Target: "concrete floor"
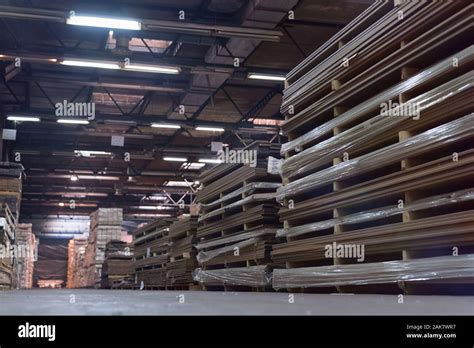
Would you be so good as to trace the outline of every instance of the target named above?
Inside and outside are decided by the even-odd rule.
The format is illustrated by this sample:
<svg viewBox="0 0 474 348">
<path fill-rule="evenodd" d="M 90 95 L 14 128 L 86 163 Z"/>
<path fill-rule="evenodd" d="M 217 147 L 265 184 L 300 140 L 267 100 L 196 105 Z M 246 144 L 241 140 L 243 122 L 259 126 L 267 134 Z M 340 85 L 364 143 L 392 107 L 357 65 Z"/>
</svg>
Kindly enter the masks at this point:
<svg viewBox="0 0 474 348">
<path fill-rule="evenodd" d="M 156 291 L 61 289 L 32 289 L 0 292 L 0 315 L 404 315 L 474 315 L 474 297 L 428 296 L 404 296 L 404 303 L 398 303 L 398 296 L 386 295 L 294 294 L 294 303 L 289 303 L 289 294 L 283 293 L 214 292 L 194 291 Z"/>
</svg>

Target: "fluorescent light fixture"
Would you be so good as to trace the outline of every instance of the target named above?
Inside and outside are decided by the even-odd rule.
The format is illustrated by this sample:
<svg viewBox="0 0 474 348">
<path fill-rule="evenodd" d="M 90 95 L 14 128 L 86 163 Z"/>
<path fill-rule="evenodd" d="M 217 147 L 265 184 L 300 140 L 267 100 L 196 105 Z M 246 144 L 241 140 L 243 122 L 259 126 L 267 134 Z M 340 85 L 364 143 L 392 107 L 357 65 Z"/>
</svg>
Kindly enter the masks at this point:
<svg viewBox="0 0 474 348">
<path fill-rule="evenodd" d="M 58 119 L 57 121 L 58 123 L 71 124 L 89 124 L 89 122 L 88 120 L 80 119 Z"/>
<path fill-rule="evenodd" d="M 141 22 L 134 20 L 113 18 L 99 17 L 89 16 L 75 15 L 71 15 L 66 21 L 67 24 L 72 25 L 95 27 L 114 29 L 129 30 L 141 30 Z"/>
<path fill-rule="evenodd" d="M 37 117 L 23 116 L 9 116 L 8 115 L 7 120 L 11 121 L 26 122 L 39 122 L 40 120 L 41 119 Z"/>
<path fill-rule="evenodd" d="M 166 183 L 164 186 L 179 187 L 188 187 L 191 185 L 185 181 L 171 181 L 171 180 L 167 182 Z"/>
<path fill-rule="evenodd" d="M 153 123 L 152 122 L 151 127 L 156 128 L 174 129 L 179 129 L 182 127 L 179 125 L 167 124 Z"/>
<path fill-rule="evenodd" d="M 205 163 L 183 163 L 180 168 L 182 170 L 198 170 L 205 166 Z"/>
<path fill-rule="evenodd" d="M 218 163 L 222 163 L 222 161 L 218 159 L 199 159 L 198 162 L 203 163 L 209 163 L 213 164 Z"/>
<path fill-rule="evenodd" d="M 145 196 L 141 199 L 144 200 L 150 200 L 165 201 L 169 199 L 165 196 L 157 195 L 153 195 L 149 196 Z"/>
<path fill-rule="evenodd" d="M 163 160 L 167 161 L 180 162 L 186 162 L 187 160 L 187 158 L 177 157 L 163 157 Z"/>
<path fill-rule="evenodd" d="M 87 60 L 86 60 L 65 59 L 60 63 L 63 65 L 81 67 L 99 68 L 106 69 L 120 69 L 119 63 L 101 61 Z"/>
<path fill-rule="evenodd" d="M 91 180 L 103 180 L 116 181 L 120 180 L 120 177 L 116 176 L 109 176 L 91 175 L 80 175 L 79 174 L 78 179 Z"/>
<path fill-rule="evenodd" d="M 155 65 L 132 64 L 131 64 L 126 64 L 125 66 L 124 64 L 124 69 L 134 71 L 139 71 L 156 73 L 171 74 L 178 74 L 180 73 L 180 69 L 176 67 L 171 67 Z"/>
<path fill-rule="evenodd" d="M 249 79 L 265 80 L 272 81 L 284 81 L 286 80 L 285 76 L 277 75 L 263 74 L 253 73 L 249 73 L 248 76 Z"/>
<path fill-rule="evenodd" d="M 174 209 L 172 207 L 160 206 L 138 206 L 138 209 L 143 210 L 170 210 Z"/>
<path fill-rule="evenodd" d="M 74 150 L 75 155 L 78 156 L 87 157 L 91 157 L 91 155 L 100 156 L 111 156 L 112 154 L 111 152 L 99 151 L 78 150 Z"/>
<path fill-rule="evenodd" d="M 199 126 L 194 129 L 200 131 L 219 132 L 224 132 L 225 130 L 224 128 L 214 127 L 203 127 Z"/>
</svg>

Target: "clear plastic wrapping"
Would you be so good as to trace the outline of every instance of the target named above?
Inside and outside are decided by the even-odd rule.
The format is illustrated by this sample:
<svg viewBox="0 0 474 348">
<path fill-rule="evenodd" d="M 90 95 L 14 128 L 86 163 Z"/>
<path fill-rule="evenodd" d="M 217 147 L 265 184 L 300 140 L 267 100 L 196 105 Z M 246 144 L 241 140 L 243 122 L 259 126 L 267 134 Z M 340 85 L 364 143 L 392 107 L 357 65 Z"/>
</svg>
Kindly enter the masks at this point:
<svg viewBox="0 0 474 348">
<path fill-rule="evenodd" d="M 472 136 L 472 129 L 474 129 L 474 112 L 461 118 L 429 130 L 400 142 L 361 156 L 309 175 L 286 185 L 277 190 L 277 200 L 282 201 L 287 198 L 315 189 L 331 182 L 347 178 L 357 174 L 358 175 L 402 160 L 403 159 L 428 150 L 433 150 L 438 147 Z"/>
<path fill-rule="evenodd" d="M 243 187 L 236 190 L 224 196 L 217 200 L 207 204 L 201 203 L 201 206 L 207 209 L 217 206 L 226 201 L 233 198 L 240 196 L 245 193 L 248 194 L 252 194 L 255 190 L 262 189 L 277 189 L 282 186 L 280 183 L 258 182 L 254 182 L 248 184 Z"/>
<path fill-rule="evenodd" d="M 444 73 L 453 69 L 453 59 L 457 59 L 459 65 L 471 61 L 474 54 L 474 46 L 473 44 L 460 52 L 438 63 L 433 65 L 409 78 L 397 84 L 354 107 L 330 121 L 319 126 L 299 137 L 287 143 L 281 145 L 281 153 L 284 154 L 292 150 L 299 148 L 304 145 L 315 140 L 334 129 L 356 119 L 366 113 L 379 108 L 381 104 L 396 97 L 400 94 L 406 92 L 414 87 L 431 80 Z"/>
<path fill-rule="evenodd" d="M 336 218 L 307 224 L 284 229 L 279 229 L 277 232 L 277 237 L 288 236 L 292 237 L 330 228 L 336 225 L 347 225 L 385 218 L 410 211 L 414 211 L 436 207 L 472 200 L 474 200 L 474 188 L 463 190 L 447 194 L 439 195 L 415 201 L 411 203 L 402 205 L 404 207 L 398 207 L 397 205 L 380 208 L 348 215 L 340 218 Z"/>
<path fill-rule="evenodd" d="M 195 247 L 198 250 L 215 246 L 241 241 L 246 239 L 258 237 L 266 235 L 275 235 L 277 230 L 274 228 L 265 228 L 252 231 L 244 231 L 236 233 L 232 235 L 211 240 L 198 243 Z"/>
<path fill-rule="evenodd" d="M 211 270 L 204 270 L 200 268 L 195 269 L 193 273 L 193 279 L 198 282 L 208 285 L 231 285 L 246 286 L 263 287 L 271 285 L 272 276 L 271 269 L 265 265 L 260 266 L 256 266 L 235 268 L 231 268 Z"/>
<path fill-rule="evenodd" d="M 200 251 L 197 256 L 197 261 L 202 264 L 220 255 L 233 250 L 242 248 L 252 245 L 258 242 L 260 240 L 257 238 L 250 238 L 250 239 L 242 241 L 238 243 L 220 248 L 208 251 Z"/>
<path fill-rule="evenodd" d="M 332 286 L 353 285 L 378 284 L 393 283 L 401 281 L 424 281 L 440 279 L 470 278 L 474 277 L 474 254 L 466 254 L 468 255 L 434 257 L 404 261 L 400 260 L 383 262 L 315 267 L 288 269 L 275 269 L 273 272 L 273 289 L 289 288 L 328 287 Z"/>
<path fill-rule="evenodd" d="M 276 196 L 276 192 L 272 192 L 268 193 L 254 194 L 243 199 L 230 204 L 228 204 L 224 207 L 215 210 L 206 214 L 201 215 L 197 221 L 202 221 L 214 216 L 219 215 L 231 210 L 236 207 L 242 206 L 246 204 L 258 202 L 263 202 L 273 200 L 275 200 Z"/>
<path fill-rule="evenodd" d="M 302 174 L 311 169 L 316 168 L 330 161 L 337 156 L 341 156 L 343 152 L 356 148 L 376 136 L 395 127 L 410 117 L 388 117 L 380 113 L 378 115 L 368 120 L 311 147 L 301 152 L 296 154 L 283 162 L 282 169 L 282 176 L 289 177 Z M 474 72 L 471 71 L 440 86 L 407 101 L 393 110 L 395 112 L 396 109 L 403 110 L 405 105 L 416 106 L 420 113 L 441 103 L 474 86 Z"/>
</svg>

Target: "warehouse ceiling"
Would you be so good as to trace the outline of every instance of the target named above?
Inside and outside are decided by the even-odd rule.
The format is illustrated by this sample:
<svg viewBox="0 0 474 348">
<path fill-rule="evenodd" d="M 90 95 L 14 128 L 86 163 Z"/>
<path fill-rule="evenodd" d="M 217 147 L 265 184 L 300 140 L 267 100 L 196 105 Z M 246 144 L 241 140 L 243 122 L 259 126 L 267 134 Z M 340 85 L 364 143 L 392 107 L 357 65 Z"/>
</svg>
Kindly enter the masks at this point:
<svg viewBox="0 0 474 348">
<path fill-rule="evenodd" d="M 10 1 L 0 0 L 0 112 L 3 130 L 16 129 L 16 138 L 12 141 L 4 131 L 3 160 L 20 162 L 25 168 L 21 217 L 42 217 L 54 215 L 85 215 L 99 207 L 123 207 L 126 218 L 141 220 L 163 214 L 176 214 L 183 209 L 181 201 L 187 205 L 193 201 L 198 171 L 207 168 L 198 160 L 216 157 L 210 147 L 211 141 L 222 142 L 232 147 L 241 146 L 255 140 L 279 141 L 277 123 L 265 120 L 282 120 L 279 110 L 283 82 L 248 79 L 249 73 L 283 75 L 367 7 L 371 1 L 353 0 L 259 0 L 106 0 L 58 1 L 26 0 Z M 67 25 L 70 12 L 98 17 L 133 18 L 142 21 L 142 30 L 127 30 Z M 94 117 L 88 117 L 87 124 L 58 123 L 57 103 L 94 103 Z M 121 63 L 120 69 L 91 68 L 64 64 L 70 60 Z M 125 68 L 126 64 L 151 65 L 178 69 L 176 74 L 137 71 Z M 7 116 L 38 117 L 40 122 L 23 122 L 7 120 Z M 186 157 L 186 163 L 166 161 L 164 157 Z M 196 127 L 223 128 L 223 132 L 197 130 Z M 161 128 L 170 123 L 180 128 Z M 294 11 L 294 18 L 288 19 L 288 11 Z"/>
</svg>

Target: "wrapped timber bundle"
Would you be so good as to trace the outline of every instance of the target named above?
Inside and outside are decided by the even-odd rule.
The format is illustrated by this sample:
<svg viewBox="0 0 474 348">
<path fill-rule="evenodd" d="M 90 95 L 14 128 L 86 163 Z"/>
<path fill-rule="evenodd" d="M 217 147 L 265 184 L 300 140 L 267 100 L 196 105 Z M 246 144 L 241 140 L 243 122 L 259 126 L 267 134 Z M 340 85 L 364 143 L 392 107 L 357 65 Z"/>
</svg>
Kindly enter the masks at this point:
<svg viewBox="0 0 474 348">
<path fill-rule="evenodd" d="M 79 288 L 85 286 L 85 270 L 86 270 L 84 261 L 85 251 L 87 243 L 87 239 L 74 238 L 69 241 L 68 246 L 68 259 L 67 282 L 67 288 Z"/>
<path fill-rule="evenodd" d="M 187 217 L 182 218 L 170 225 L 169 230 L 170 245 L 169 250 L 170 261 L 167 265 L 167 274 L 168 282 L 171 287 L 188 289 L 193 288 L 194 282 L 192 273 L 197 266 L 195 245 L 196 241 L 196 235 L 198 224 L 198 217 L 192 215 Z"/>
<path fill-rule="evenodd" d="M 281 145 L 262 142 L 256 142 L 238 151 L 254 153 L 255 160 L 253 164 L 245 163 L 223 163 L 203 173 L 200 178 L 203 187 L 197 194 L 197 200 L 201 208 L 201 213 L 197 235 L 198 241 L 195 247 L 198 251 L 197 258 L 201 269 L 195 274 L 206 274 L 212 271 L 223 275 L 235 269 L 241 275 L 247 269 L 253 274 L 258 273 L 271 263 L 270 254 L 277 230 L 280 226 L 277 215 L 278 205 L 276 199 L 276 191 L 281 185 L 278 167 L 280 162 L 278 152 Z M 219 285 L 229 289 L 233 286 L 241 286 L 258 288 L 267 286 L 267 282 L 259 281 L 264 278 L 263 271 L 255 282 L 248 281 L 244 284 L 235 277 L 231 276 L 225 281 L 217 281 L 226 278 L 194 277 L 206 287 Z M 248 279 L 256 279 L 252 274 Z"/>
<path fill-rule="evenodd" d="M 272 277 L 271 267 L 267 266 L 251 266 L 249 267 L 241 267 L 222 269 L 208 270 L 204 270 L 200 268 L 196 269 L 193 274 L 195 280 L 202 283 L 212 286 L 218 286 L 224 284 L 253 287 L 266 287 L 271 285 Z"/>
<path fill-rule="evenodd" d="M 33 284 L 33 278 L 34 264 L 36 257 L 36 239 L 32 229 L 32 223 L 26 224 L 18 224 L 16 229 L 17 271 L 18 282 L 17 287 L 20 288 L 32 288 Z"/>
<path fill-rule="evenodd" d="M 274 286 L 280 289 L 304 288 L 308 290 L 373 293 L 462 293 L 472 288 L 472 277 L 442 277 L 455 272 L 456 261 L 450 262 L 439 272 L 435 257 L 461 256 L 474 253 L 473 229 L 474 193 L 472 186 L 474 126 L 474 116 L 472 107 L 474 46 L 469 44 L 471 15 L 474 5 L 461 2 L 380 1 L 374 4 L 288 74 L 281 109 L 286 118 L 281 127 L 288 140 L 280 149 L 284 158 L 281 168 L 283 186 L 277 190 L 277 200 L 283 205 L 278 214 L 284 226 L 275 234 L 281 243 L 273 245 L 272 260 L 276 268 L 274 272 Z M 423 272 L 429 272 L 431 259 L 434 277 L 410 277 L 410 265 L 423 265 Z M 397 271 L 378 277 L 381 267 L 394 264 Z M 401 270 L 407 264 L 406 281 Z M 357 280 L 351 281 L 352 270 Z"/>
<path fill-rule="evenodd" d="M 105 250 L 105 261 L 102 268 L 101 288 L 131 288 L 134 281 L 134 272 L 135 274 L 133 259 L 133 246 L 124 242 L 117 240 L 112 240 L 107 243 Z"/>
<path fill-rule="evenodd" d="M 167 279 L 167 273 L 166 268 L 169 261 L 169 249 L 170 245 L 169 230 L 169 226 L 176 220 L 171 218 L 164 218 L 149 223 L 139 228 L 133 232 L 134 240 L 134 264 L 136 276 L 136 282 L 143 288 L 165 288 L 170 285 Z"/>
<path fill-rule="evenodd" d="M 38 258 L 35 263 L 33 279 L 33 286 L 44 287 L 51 287 L 50 284 L 58 285 L 61 287 L 66 286 L 67 280 L 68 252 L 68 247 L 65 240 L 50 238 L 40 238 L 38 246 Z"/>
<path fill-rule="evenodd" d="M 90 219 L 90 230 L 85 258 L 86 266 L 85 287 L 93 287 L 100 284 L 102 268 L 105 258 L 105 248 L 107 243 L 112 240 L 120 240 L 122 233 L 123 212 L 122 208 L 100 208 L 91 214 Z"/>
</svg>

